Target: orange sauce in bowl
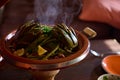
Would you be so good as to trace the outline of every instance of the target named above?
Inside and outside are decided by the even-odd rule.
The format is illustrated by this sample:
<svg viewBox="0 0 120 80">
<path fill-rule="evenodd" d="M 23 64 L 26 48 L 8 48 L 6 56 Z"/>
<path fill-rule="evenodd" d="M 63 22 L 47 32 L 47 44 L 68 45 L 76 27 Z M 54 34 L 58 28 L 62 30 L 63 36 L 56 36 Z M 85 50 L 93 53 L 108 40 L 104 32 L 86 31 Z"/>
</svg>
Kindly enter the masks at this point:
<svg viewBox="0 0 120 80">
<path fill-rule="evenodd" d="M 102 66 L 104 69 L 106 71 L 111 74 L 113 74 L 120 75 L 120 55 L 112 55 L 105 57 L 102 61 Z"/>
</svg>

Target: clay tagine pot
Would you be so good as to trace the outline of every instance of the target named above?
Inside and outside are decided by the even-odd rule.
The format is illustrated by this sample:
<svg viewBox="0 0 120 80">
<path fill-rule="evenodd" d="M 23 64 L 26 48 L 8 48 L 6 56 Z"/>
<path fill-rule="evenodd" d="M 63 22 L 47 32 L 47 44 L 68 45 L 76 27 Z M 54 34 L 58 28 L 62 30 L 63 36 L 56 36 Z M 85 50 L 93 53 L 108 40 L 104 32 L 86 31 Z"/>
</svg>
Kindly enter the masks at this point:
<svg viewBox="0 0 120 80">
<path fill-rule="evenodd" d="M 3 38 L 1 39 L 0 44 L 0 48 L 1 54 L 4 59 L 5 60 L 9 63 L 18 67 L 23 68 L 28 70 L 32 73 L 35 78 L 35 80 L 54 80 L 54 78 L 56 75 L 60 70 L 60 69 L 68 67 L 78 63 L 79 62 L 84 59 L 87 55 L 89 51 L 90 45 L 90 43 L 88 39 L 83 33 L 76 31 L 76 32 L 78 39 L 79 43 L 81 47 L 78 51 L 73 54 L 68 56 L 64 58 L 57 59 L 45 60 L 33 60 L 26 58 L 13 55 L 9 49 L 6 43 L 7 41 L 8 40 L 15 35 L 16 30 L 14 31 L 13 31 Z"/>
</svg>

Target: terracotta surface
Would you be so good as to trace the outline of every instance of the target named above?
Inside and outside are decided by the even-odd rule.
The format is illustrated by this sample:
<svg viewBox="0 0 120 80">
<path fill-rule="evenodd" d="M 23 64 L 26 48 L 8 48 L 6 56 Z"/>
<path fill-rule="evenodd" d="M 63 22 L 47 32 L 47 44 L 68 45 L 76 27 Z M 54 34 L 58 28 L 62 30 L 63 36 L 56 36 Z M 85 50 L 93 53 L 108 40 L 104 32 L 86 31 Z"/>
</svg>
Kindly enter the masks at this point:
<svg viewBox="0 0 120 80">
<path fill-rule="evenodd" d="M 119 63 L 120 59 L 120 56 L 118 55 L 111 55 L 106 57 L 105 57 L 102 62 L 102 65 L 103 67 L 108 73 L 113 74 L 120 75 L 120 61 Z"/>
<path fill-rule="evenodd" d="M 58 59 L 44 60 L 33 60 L 26 58 L 13 55 L 9 50 L 6 44 L 6 40 L 13 36 L 15 33 L 15 31 L 12 32 L 2 39 L 1 38 L 0 45 L 1 43 L 0 48 L 1 54 L 4 58 L 4 59 L 12 64 L 17 66 L 20 67 L 28 69 L 32 69 L 45 70 L 58 69 L 73 65 L 74 64 L 75 64 L 84 59 L 87 55 L 89 51 L 90 47 L 90 43 L 87 37 L 81 33 L 77 31 L 76 30 L 76 34 L 78 38 L 79 44 L 81 47 L 81 49 L 80 49 L 73 54 L 67 57 Z"/>
</svg>

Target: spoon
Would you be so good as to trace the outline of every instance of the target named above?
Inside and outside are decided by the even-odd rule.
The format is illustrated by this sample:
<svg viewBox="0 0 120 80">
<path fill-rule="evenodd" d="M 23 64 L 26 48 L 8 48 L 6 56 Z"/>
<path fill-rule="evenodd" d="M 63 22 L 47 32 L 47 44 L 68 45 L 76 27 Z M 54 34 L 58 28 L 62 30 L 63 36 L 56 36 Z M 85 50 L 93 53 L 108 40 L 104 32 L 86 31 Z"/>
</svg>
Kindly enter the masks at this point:
<svg viewBox="0 0 120 80">
<path fill-rule="evenodd" d="M 118 54 L 119 56 L 120 52 L 120 51 L 111 52 L 99 53 L 93 50 L 90 50 L 90 53 L 97 57 L 101 57 L 101 58 L 105 57 L 109 55 L 113 55 Z"/>
<path fill-rule="evenodd" d="M 102 66 L 104 70 L 111 74 L 113 74 L 120 75 L 120 55 L 110 55 L 106 57 L 102 60 Z"/>
</svg>

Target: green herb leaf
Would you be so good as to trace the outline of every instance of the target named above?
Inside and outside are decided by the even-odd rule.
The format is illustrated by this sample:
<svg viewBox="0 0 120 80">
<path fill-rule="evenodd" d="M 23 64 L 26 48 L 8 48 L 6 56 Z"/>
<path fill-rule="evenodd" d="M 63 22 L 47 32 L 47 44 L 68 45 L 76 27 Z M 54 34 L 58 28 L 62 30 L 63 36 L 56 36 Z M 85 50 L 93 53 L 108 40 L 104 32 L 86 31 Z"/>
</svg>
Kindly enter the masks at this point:
<svg viewBox="0 0 120 80">
<path fill-rule="evenodd" d="M 104 75 L 103 80 L 108 80 L 108 78 L 109 77 L 105 76 Z"/>
</svg>

